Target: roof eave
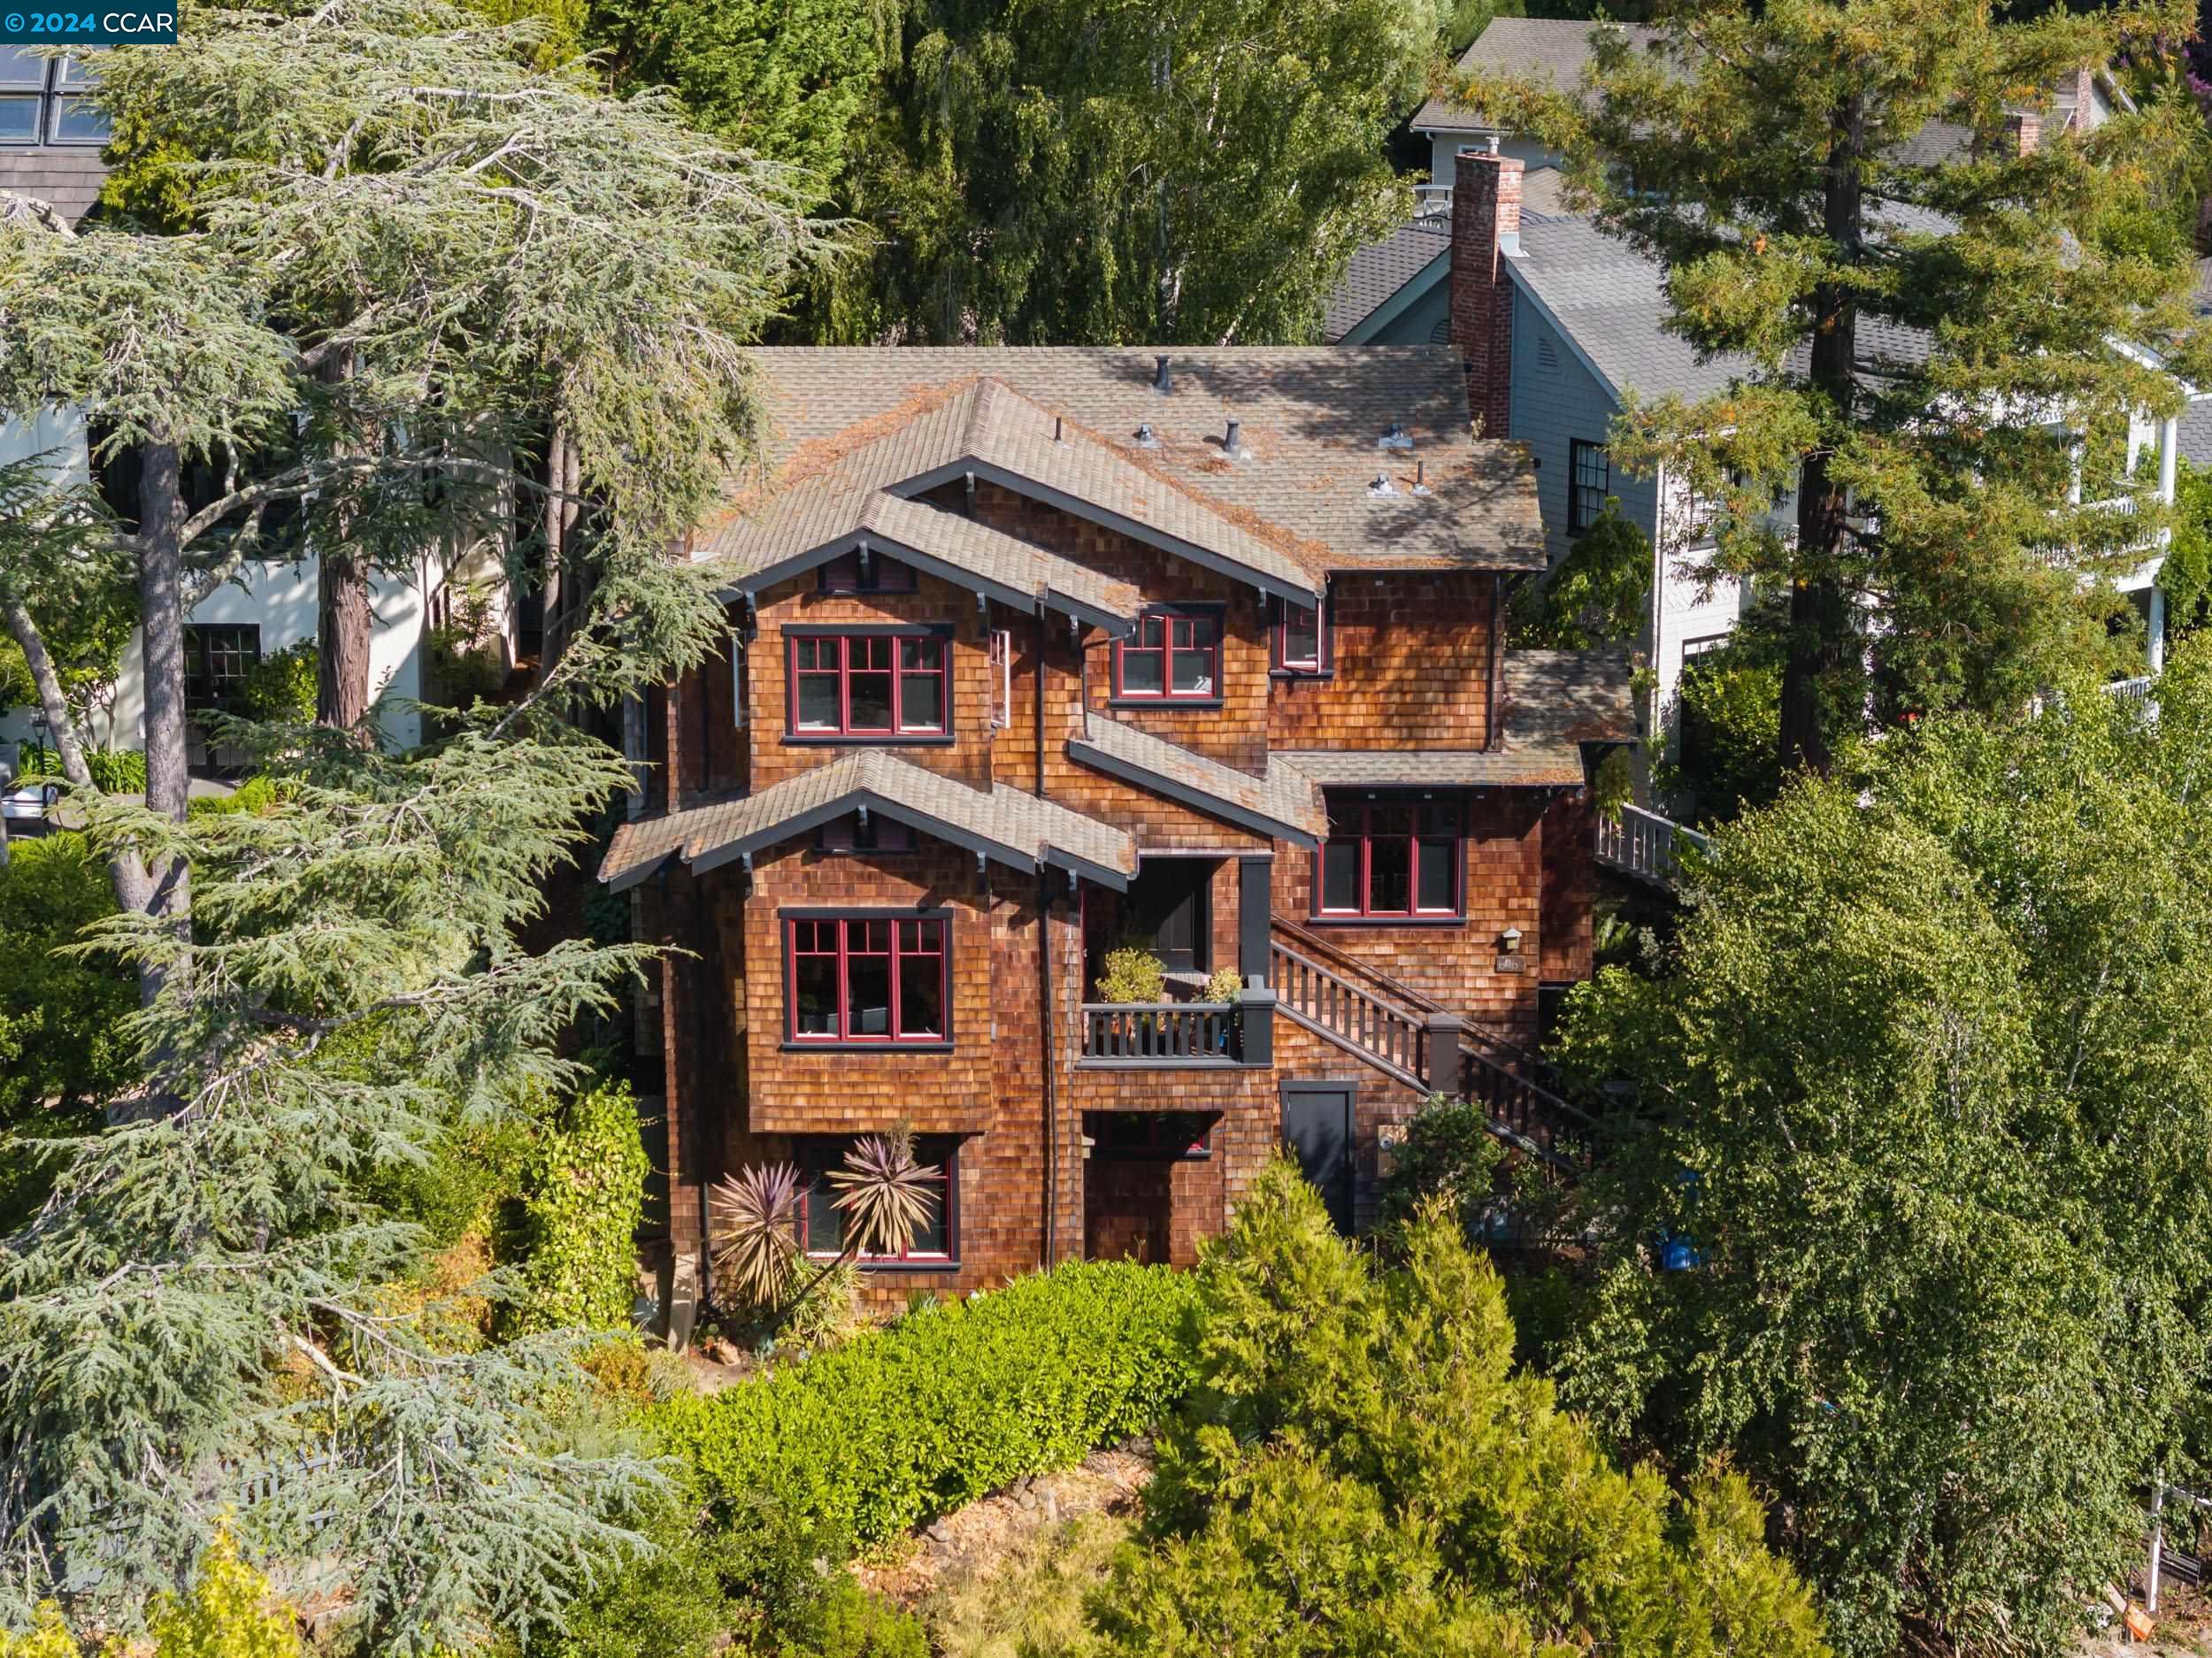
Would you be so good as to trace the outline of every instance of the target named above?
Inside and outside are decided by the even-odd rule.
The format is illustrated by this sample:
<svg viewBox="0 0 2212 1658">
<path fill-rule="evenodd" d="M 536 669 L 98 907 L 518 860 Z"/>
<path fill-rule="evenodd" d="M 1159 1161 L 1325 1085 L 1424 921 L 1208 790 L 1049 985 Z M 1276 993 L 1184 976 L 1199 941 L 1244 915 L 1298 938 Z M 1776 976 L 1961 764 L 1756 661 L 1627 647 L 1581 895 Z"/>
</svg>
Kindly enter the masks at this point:
<svg viewBox="0 0 2212 1658">
<path fill-rule="evenodd" d="M 1157 793 L 1193 809 L 1244 828 L 1310 848 L 1318 844 L 1318 836 L 1297 825 L 1223 798 L 1112 755 L 1081 739 L 1071 739 L 1066 747 L 1070 756 L 1104 773 Z"/>
</svg>

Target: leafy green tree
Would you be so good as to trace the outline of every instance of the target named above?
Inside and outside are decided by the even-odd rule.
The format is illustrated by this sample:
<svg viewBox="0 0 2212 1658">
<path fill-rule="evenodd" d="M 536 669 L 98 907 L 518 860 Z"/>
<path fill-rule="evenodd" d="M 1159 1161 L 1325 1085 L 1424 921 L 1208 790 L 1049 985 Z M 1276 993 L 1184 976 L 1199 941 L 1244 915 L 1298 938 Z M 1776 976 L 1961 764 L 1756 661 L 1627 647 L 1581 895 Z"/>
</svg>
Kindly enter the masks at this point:
<svg viewBox="0 0 2212 1658">
<path fill-rule="evenodd" d="M 1690 1468 L 1723 1451 L 1774 1497 L 1786 1547 L 1820 1591 L 1832 1637 L 1850 1654 L 1888 1654 L 1909 1633 L 1968 1650 L 2070 1651 L 2088 1597 L 2140 1548 L 2142 1486 L 2154 1467 L 2204 1466 L 2193 1417 L 2212 1357 L 2212 1194 L 2202 1149 L 2212 1138 L 2212 894 L 2190 849 L 2199 845 L 2212 715 L 2212 652 L 2190 643 L 2156 685 L 2157 716 L 2079 681 L 2013 723 L 1946 715 L 1847 754 L 1833 780 L 1804 782 L 1720 834 L 1693 888 L 1671 972 L 1655 980 L 1609 970 L 1571 1004 L 1564 1055 L 1588 1076 L 1636 1083 L 1650 1127 L 1624 1140 L 1592 1202 L 1599 1286 L 1563 1359 L 1563 1393 L 1613 1433 Z M 1655 1270 L 1662 1237 L 1693 1251 L 1692 1270 Z"/>
<path fill-rule="evenodd" d="M 2155 365 L 2112 348 L 2116 338 L 2183 340 L 2180 361 L 2202 358 L 2184 299 L 2192 278 L 2180 175 L 2201 135 L 2197 112 L 2170 100 L 2079 136 L 2045 122 L 2039 148 L 2024 156 L 2011 112 L 2072 71 L 2106 64 L 2124 38 L 2193 31 L 2194 6 L 2170 0 L 2000 21 L 1988 4 L 1935 0 L 1686 0 L 1665 10 L 1654 50 L 1602 33 L 1586 87 L 1558 91 L 1475 78 L 1459 92 L 1564 151 L 1601 225 L 1662 263 L 1673 327 L 1700 349 L 1747 358 L 1741 380 L 1695 403 L 1671 397 L 1630 406 L 1614 433 L 1616 457 L 1640 471 L 1663 464 L 1717 510 L 1716 575 L 1749 576 L 1791 597 L 1778 741 L 1779 769 L 1827 766 L 1837 733 L 1859 721 L 1871 654 L 1884 716 L 1961 705 L 2010 711 L 2084 660 L 2112 664 L 2106 623 L 2122 604 L 2103 578 L 2139 561 L 2154 467 L 2112 483 L 2132 512 L 2069 502 L 2079 441 L 2124 430 L 2131 411 L 2175 411 L 2179 390 Z M 1794 536 L 1766 526 L 1773 490 L 1799 489 Z M 2162 212 L 2174 226 L 2162 238 L 2144 229 Z"/>
<path fill-rule="evenodd" d="M 642 1216 L 644 1185 L 650 1166 L 640 1136 L 636 1103 L 626 1085 L 603 1084 L 577 1094 L 543 1125 L 523 1171 L 518 1204 L 523 1215 L 511 1243 L 519 1260 L 519 1293 L 503 1312 L 502 1328 L 511 1332 L 570 1328 L 628 1329 L 635 1297 L 636 1234 Z"/>
<path fill-rule="evenodd" d="M 1317 338 L 1325 302 L 1353 251 L 1403 219 L 1410 199 L 1383 158 L 1385 135 L 1420 100 L 1436 39 L 1433 0 L 1189 0 L 1175 4 L 1040 0 L 1010 8 L 988 0 L 912 0 L 870 122 L 857 140 L 847 205 L 878 237 L 873 260 L 850 267 L 818 297 L 813 327 L 824 339 L 1051 343 L 1294 342 Z"/>
<path fill-rule="evenodd" d="M 693 123 L 733 143 L 806 171 L 812 201 L 828 200 L 844 179 L 850 134 L 879 95 L 885 39 L 895 27 L 895 11 L 882 0 L 754 0 L 718 6 L 698 0 L 602 0 L 591 9 L 588 31 L 618 88 L 665 86 L 677 93 Z"/>
<path fill-rule="evenodd" d="M 1648 1467 L 1624 1474 L 1609 1465 L 1588 1426 L 1555 1409 L 1549 1382 L 1512 1370 L 1513 1332 L 1498 1278 L 1440 1206 L 1408 1229 L 1404 1264 L 1384 1271 L 1333 1231 L 1322 1201 L 1287 1161 L 1279 1160 L 1254 1185 L 1225 1239 L 1208 1247 L 1198 1268 L 1200 1381 L 1164 1439 L 1159 1475 L 1146 1496 L 1146 1545 L 1125 1549 L 1090 1611 L 1110 1651 L 1184 1658 L 1229 1653 L 1324 1655 L 1394 1652 L 1751 1652 L 1810 1656 L 1826 1652 L 1803 1587 L 1762 1545 L 1762 1509 L 1740 1478 L 1719 1471 L 1700 1477 L 1679 1500 Z"/>
<path fill-rule="evenodd" d="M 1516 591 L 1511 620 L 1516 645 L 1573 649 L 1634 643 L 1642 637 L 1647 625 L 1653 566 L 1651 543 L 1638 526 L 1620 513 L 1617 498 L 1609 497 L 1601 512 L 1540 580 L 1525 584 Z"/>
</svg>

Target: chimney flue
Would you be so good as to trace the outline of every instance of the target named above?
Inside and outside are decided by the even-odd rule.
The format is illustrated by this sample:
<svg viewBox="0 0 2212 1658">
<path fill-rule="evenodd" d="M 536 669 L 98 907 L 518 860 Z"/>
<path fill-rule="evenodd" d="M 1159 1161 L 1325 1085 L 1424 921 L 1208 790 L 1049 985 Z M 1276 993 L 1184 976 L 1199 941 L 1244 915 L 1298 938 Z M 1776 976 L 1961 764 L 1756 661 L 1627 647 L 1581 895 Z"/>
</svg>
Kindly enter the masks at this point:
<svg viewBox="0 0 2212 1658">
<path fill-rule="evenodd" d="M 1170 357 L 1164 353 L 1156 356 L 1156 374 L 1153 389 L 1161 395 L 1171 395 L 1172 388 Z"/>
</svg>

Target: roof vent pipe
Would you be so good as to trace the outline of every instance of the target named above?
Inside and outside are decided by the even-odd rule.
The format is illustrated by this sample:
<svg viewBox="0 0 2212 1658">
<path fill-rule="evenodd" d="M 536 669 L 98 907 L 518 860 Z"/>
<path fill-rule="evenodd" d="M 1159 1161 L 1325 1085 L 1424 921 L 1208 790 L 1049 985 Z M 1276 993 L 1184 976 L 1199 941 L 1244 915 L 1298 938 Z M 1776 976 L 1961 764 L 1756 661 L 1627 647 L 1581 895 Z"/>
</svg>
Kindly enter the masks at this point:
<svg viewBox="0 0 2212 1658">
<path fill-rule="evenodd" d="M 1230 418 L 1227 422 L 1224 448 L 1226 454 L 1233 458 L 1240 457 L 1242 453 L 1240 443 L 1240 419 Z"/>
<path fill-rule="evenodd" d="M 1063 441 L 1063 429 L 1064 420 L 1062 416 L 1055 415 L 1055 430 L 1054 440 L 1056 443 Z"/>
<path fill-rule="evenodd" d="M 1170 357 L 1164 353 L 1156 356 L 1156 373 L 1153 388 L 1158 394 L 1164 395 L 1170 395 L 1172 390 Z"/>
<path fill-rule="evenodd" d="M 1159 441 L 1152 426 L 1148 423 L 1139 425 L 1135 434 L 1135 441 L 1138 447 L 1148 449 L 1159 448 Z"/>
</svg>

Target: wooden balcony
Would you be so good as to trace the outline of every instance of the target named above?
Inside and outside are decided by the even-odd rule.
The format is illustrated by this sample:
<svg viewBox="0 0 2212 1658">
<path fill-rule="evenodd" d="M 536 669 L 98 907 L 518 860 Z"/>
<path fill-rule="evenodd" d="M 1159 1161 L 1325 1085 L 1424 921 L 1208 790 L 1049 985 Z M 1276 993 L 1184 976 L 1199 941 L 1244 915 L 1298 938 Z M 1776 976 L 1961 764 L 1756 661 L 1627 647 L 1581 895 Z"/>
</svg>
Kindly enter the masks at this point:
<svg viewBox="0 0 2212 1658">
<path fill-rule="evenodd" d="M 1681 872 L 1681 853 L 1686 849 L 1705 850 L 1710 844 L 1706 836 L 1633 805 L 1624 804 L 1617 819 L 1598 817 L 1594 853 L 1598 863 L 1663 887 L 1674 887 Z"/>
<path fill-rule="evenodd" d="M 1258 1050 L 1271 1050 L 1271 1043 L 1247 1040 L 1247 1029 L 1272 1019 L 1273 997 L 1235 1002 L 1086 1003 L 1083 1007 L 1083 1047 L 1079 1066 L 1087 1069 L 1177 1070 L 1227 1068 L 1270 1062 Z"/>
</svg>

